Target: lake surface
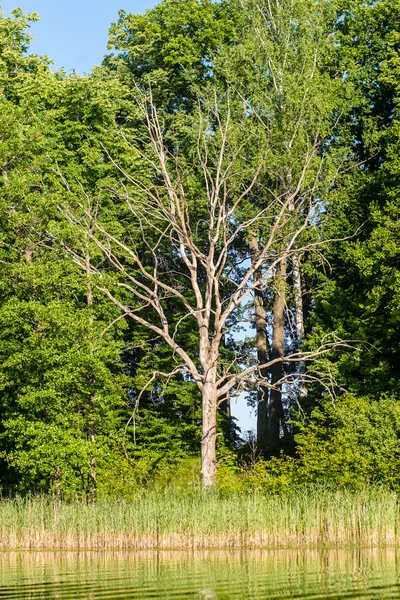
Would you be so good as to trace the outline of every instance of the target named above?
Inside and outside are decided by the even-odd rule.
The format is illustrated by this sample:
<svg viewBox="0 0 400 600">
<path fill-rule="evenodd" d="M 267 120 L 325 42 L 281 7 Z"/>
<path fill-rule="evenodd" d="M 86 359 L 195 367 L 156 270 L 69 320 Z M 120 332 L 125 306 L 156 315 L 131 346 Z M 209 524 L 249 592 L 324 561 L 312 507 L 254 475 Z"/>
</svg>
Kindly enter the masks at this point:
<svg viewBox="0 0 400 600">
<path fill-rule="evenodd" d="M 143 552 L 47 552 L 0 552 L 0 599 L 103 599 L 155 599 L 159 598 L 212 600 L 287 599 L 297 598 L 302 600 L 324 598 L 334 599 L 357 598 L 400 598 L 400 553 L 396 550 L 360 550 L 291 550 L 261 551 Z"/>
</svg>

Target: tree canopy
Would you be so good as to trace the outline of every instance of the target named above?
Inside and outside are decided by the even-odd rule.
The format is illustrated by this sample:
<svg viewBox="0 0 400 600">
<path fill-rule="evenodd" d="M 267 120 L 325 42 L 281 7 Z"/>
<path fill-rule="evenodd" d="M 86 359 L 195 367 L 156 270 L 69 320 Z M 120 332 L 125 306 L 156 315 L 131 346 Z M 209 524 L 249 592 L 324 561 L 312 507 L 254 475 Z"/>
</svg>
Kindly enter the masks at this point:
<svg viewBox="0 0 400 600">
<path fill-rule="evenodd" d="M 0 440 L 1 490 L 5 493 L 47 492 L 96 500 L 98 494 L 127 495 L 132 486 L 198 483 L 200 472 L 205 486 L 249 479 L 248 470 L 269 475 L 252 478 L 255 484 L 332 480 L 338 485 L 356 485 L 364 478 L 398 488 L 398 479 L 383 464 L 397 465 L 400 331 L 399 222 L 399 52 L 400 2 L 396 0 L 283 0 L 271 3 L 267 0 L 164 0 L 141 16 L 121 11 L 109 34 L 109 55 L 85 77 L 53 70 L 47 58 L 29 54 L 29 23 L 39 18 L 16 8 L 8 18 L 0 14 Z M 232 400 L 249 404 L 257 413 L 257 433 L 242 432 L 230 409 Z"/>
</svg>

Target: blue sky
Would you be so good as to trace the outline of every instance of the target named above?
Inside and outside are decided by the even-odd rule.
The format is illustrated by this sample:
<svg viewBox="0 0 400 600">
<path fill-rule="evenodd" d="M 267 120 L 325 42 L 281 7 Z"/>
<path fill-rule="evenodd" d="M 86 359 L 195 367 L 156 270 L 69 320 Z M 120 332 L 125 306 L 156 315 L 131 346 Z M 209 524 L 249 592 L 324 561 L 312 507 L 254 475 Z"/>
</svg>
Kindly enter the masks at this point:
<svg viewBox="0 0 400 600">
<path fill-rule="evenodd" d="M 32 24 L 31 33 L 37 39 L 32 42 L 31 50 L 36 53 L 49 55 L 56 63 L 56 67 L 63 67 L 67 70 L 74 69 L 79 73 L 89 72 L 92 66 L 100 63 L 105 53 L 109 26 L 117 17 L 120 7 L 131 13 L 142 13 L 156 4 L 155 0 L 84 0 L 0 0 L 1 9 L 4 15 L 8 15 L 10 10 L 18 6 L 22 7 L 25 12 L 38 12 L 42 21 Z"/>
<path fill-rule="evenodd" d="M 122 8 L 128 12 L 135 13 L 141 13 L 157 4 L 156 0 L 119 0 L 115 1 L 103 0 L 0 0 L 1 10 L 6 17 L 13 8 L 21 6 L 25 12 L 38 12 L 40 16 L 40 22 L 32 24 L 31 33 L 36 39 L 32 41 L 31 52 L 48 55 L 56 62 L 56 68 L 62 67 L 67 71 L 74 69 L 79 74 L 88 73 L 94 65 L 99 64 L 107 51 L 106 47 L 109 25 L 118 18 L 118 10 Z M 243 431 L 255 428 L 255 414 L 248 409 L 242 396 L 238 401 L 232 400 L 232 412 L 237 419 Z"/>
</svg>

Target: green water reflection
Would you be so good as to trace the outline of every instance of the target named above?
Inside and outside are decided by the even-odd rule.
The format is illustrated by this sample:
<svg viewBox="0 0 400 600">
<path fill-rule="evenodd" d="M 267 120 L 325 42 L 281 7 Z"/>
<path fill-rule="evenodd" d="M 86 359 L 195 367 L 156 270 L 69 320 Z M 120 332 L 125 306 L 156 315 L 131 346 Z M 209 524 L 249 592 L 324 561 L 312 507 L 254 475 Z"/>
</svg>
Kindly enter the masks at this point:
<svg viewBox="0 0 400 600">
<path fill-rule="evenodd" d="M 173 598 L 187 598 L 207 600 L 277 599 L 358 598 L 400 598 L 400 571 L 398 567 L 398 551 L 394 549 L 302 551 L 297 550 L 257 551 L 159 552 L 128 553 L 110 552 L 0 552 L 0 599 L 45 598 L 74 599 L 82 598 L 95 599 L 131 598 L 140 599 Z"/>
</svg>

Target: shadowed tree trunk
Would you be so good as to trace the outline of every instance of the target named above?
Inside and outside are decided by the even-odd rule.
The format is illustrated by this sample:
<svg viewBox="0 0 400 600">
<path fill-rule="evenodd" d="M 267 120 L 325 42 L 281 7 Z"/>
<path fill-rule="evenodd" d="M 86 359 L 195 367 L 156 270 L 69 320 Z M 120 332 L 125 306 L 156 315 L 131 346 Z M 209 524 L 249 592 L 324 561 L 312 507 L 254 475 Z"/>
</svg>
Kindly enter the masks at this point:
<svg viewBox="0 0 400 600">
<path fill-rule="evenodd" d="M 301 261 L 299 253 L 295 253 L 292 258 L 293 272 L 293 282 L 295 302 L 296 318 L 296 327 L 297 339 L 300 344 L 304 337 L 304 326 L 303 303 L 302 294 L 301 271 Z"/>
<path fill-rule="evenodd" d="M 266 326 L 266 320 L 262 287 L 262 283 L 254 288 L 254 305 L 255 315 L 256 337 L 257 359 L 259 365 L 264 365 L 269 361 L 268 340 Z M 262 380 L 257 384 L 257 448 L 262 454 L 266 454 L 268 447 L 268 406 L 269 390 L 267 386 L 262 384 Z M 253 264 L 257 259 L 259 252 L 258 242 L 255 235 L 252 235 L 249 244 L 252 256 Z M 262 280 L 261 266 L 254 272 L 254 281 Z M 261 379 L 266 379 L 268 376 L 268 369 L 262 368 L 259 374 Z"/>
<path fill-rule="evenodd" d="M 96 458 L 92 452 L 90 459 L 90 467 L 88 477 L 88 501 L 91 503 L 95 503 L 97 499 L 97 471 Z M 95 442 L 95 430 L 94 425 L 90 425 L 88 429 L 88 439 L 93 445 Z M 92 399 L 95 401 L 95 398 Z"/>
<path fill-rule="evenodd" d="M 300 348 L 305 335 L 304 324 L 303 296 L 302 292 L 301 269 L 301 258 L 299 253 L 295 253 L 292 258 L 293 276 L 293 285 L 295 302 L 296 322 L 296 332 L 298 345 Z M 300 380 L 299 383 L 299 393 L 301 398 L 307 395 L 307 389 L 304 382 L 302 380 L 302 376 L 305 372 L 305 365 L 304 361 L 298 362 L 298 371 Z"/>
<path fill-rule="evenodd" d="M 271 382 L 270 399 L 268 415 L 268 445 L 271 452 L 275 454 L 279 452 L 280 444 L 280 425 L 283 418 L 282 393 L 283 361 L 277 361 L 271 365 L 270 371 L 271 375 Z M 277 269 L 276 276 L 275 295 L 273 311 L 273 337 L 271 357 L 273 361 L 278 358 L 283 358 L 284 354 L 284 321 L 286 298 L 285 299 L 286 275 L 286 257 L 279 262 Z"/>
<path fill-rule="evenodd" d="M 2 170 L 3 182 L 4 185 L 7 186 L 9 181 L 8 174 L 8 163 L 5 161 L 3 164 Z"/>
<path fill-rule="evenodd" d="M 223 413 L 229 418 L 231 417 L 231 406 L 230 397 L 229 393 L 226 393 L 222 399 L 220 401 L 220 408 Z"/>
<path fill-rule="evenodd" d="M 87 285 L 86 295 L 87 305 L 89 313 L 88 330 L 89 328 L 88 335 L 91 355 L 93 355 L 93 347 L 94 343 L 93 332 L 93 316 L 92 312 L 93 304 L 93 293 L 91 280 L 90 259 L 89 253 L 87 252 L 85 260 L 86 270 L 86 287 Z M 95 503 L 97 499 L 97 471 L 96 458 L 93 450 L 90 454 L 90 463 L 87 481 L 87 498 L 90 503 Z M 88 440 L 94 449 L 96 437 L 94 418 L 93 414 L 96 404 L 96 395 L 92 392 L 89 402 L 89 422 L 87 434 Z M 95 374 L 92 375 L 93 385 L 95 382 Z"/>
<path fill-rule="evenodd" d="M 228 390 L 225 395 L 220 398 L 219 402 L 219 406 L 221 411 L 225 414 L 229 421 L 230 421 L 232 415 L 231 414 L 231 403 L 230 394 Z M 223 343 L 224 348 L 226 348 L 226 335 L 224 331 L 222 345 Z"/>
</svg>

